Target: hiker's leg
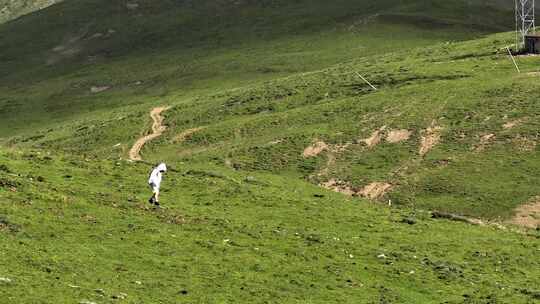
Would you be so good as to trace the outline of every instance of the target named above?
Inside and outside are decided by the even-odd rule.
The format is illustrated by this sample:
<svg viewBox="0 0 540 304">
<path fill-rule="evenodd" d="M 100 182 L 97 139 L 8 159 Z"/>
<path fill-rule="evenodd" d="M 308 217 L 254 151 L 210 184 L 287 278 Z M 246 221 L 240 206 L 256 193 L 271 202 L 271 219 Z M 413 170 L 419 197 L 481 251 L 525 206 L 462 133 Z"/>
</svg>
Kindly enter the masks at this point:
<svg viewBox="0 0 540 304">
<path fill-rule="evenodd" d="M 155 202 L 159 202 L 159 188 L 156 188 L 155 192 L 154 193 Z"/>
<path fill-rule="evenodd" d="M 150 199 L 149 198 L 149 202 L 152 204 L 155 204 L 156 200 L 156 191 L 157 187 L 152 183 L 150 184 L 149 184 L 152 190 L 152 195 Z"/>
</svg>

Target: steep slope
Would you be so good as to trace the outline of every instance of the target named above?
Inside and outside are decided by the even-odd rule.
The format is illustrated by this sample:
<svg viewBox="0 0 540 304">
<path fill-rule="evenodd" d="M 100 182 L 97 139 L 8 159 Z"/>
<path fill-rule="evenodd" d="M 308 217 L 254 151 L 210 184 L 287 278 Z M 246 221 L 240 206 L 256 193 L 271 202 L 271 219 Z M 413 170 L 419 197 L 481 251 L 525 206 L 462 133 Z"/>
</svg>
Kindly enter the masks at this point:
<svg viewBox="0 0 540 304">
<path fill-rule="evenodd" d="M 0 247 L 0 288 L 3 300 L 9 303 L 216 303 L 292 303 L 309 301 L 313 303 L 512 303 L 534 303 L 538 298 L 538 282 L 540 266 L 537 256 L 540 245 L 538 233 L 523 234 L 491 227 L 481 227 L 432 219 L 429 213 L 411 210 L 391 210 L 362 201 L 351 200 L 296 179 L 267 174 L 236 172 L 207 165 L 170 163 L 181 171 L 166 173 L 161 200 L 167 209 L 151 210 L 147 204 L 148 193 L 142 185 L 148 169 L 146 165 L 120 161 L 102 161 L 55 153 L 0 151 Z"/>
<path fill-rule="evenodd" d="M 504 33 L 468 40 L 507 28 L 512 22 L 507 1 L 340 0 L 128 1 L 81 0 L 67 1 L 0 26 L 0 270 L 0 294 L 9 303 L 489 303 L 533 303 L 540 298 L 539 230 L 513 226 L 524 218 L 535 220 L 540 177 L 538 56 L 517 57 L 522 73 L 516 73 L 504 47 L 512 44 L 513 35 Z M 162 209 L 151 209 L 146 181 L 151 162 L 166 161 L 170 168 L 162 186 Z M 133 145 L 146 162 L 126 161 Z M 139 150 L 138 139 L 153 139 Z M 151 109 L 167 106 L 159 115 Z"/>
<path fill-rule="evenodd" d="M 521 57 L 518 61 L 525 73 L 517 75 L 502 46 L 511 44 L 512 35 L 504 34 L 470 42 L 448 44 L 360 59 L 315 72 L 299 74 L 265 82 L 261 84 L 208 94 L 161 98 L 160 103 L 173 107 L 165 113 L 168 129 L 162 137 L 142 151 L 150 160 L 161 160 L 211 163 L 240 170 L 257 170 L 294 175 L 342 192 L 404 205 L 409 205 L 501 221 L 511 219 L 515 208 L 539 195 L 535 186 L 540 180 L 540 161 L 538 151 L 538 118 L 536 57 Z M 141 121 L 150 122 L 147 116 L 148 107 L 143 106 L 141 112 L 135 108 L 63 125 L 27 136 L 13 137 L 9 143 L 115 158 L 126 157 L 132 142 L 150 127 L 141 125 Z M 379 90 L 374 92 L 355 72 L 363 73 Z M 305 150 L 314 144 L 318 145 L 318 153 L 306 156 Z"/>
<path fill-rule="evenodd" d="M 1 134 L 7 136 L 58 123 L 97 111 L 109 111 L 114 108 L 160 97 L 237 87 L 293 73 L 316 70 L 346 60 L 444 41 L 472 38 L 487 32 L 510 28 L 512 19 L 505 7 L 475 6 L 469 13 L 488 11 L 477 15 L 463 14 L 463 9 L 475 1 L 453 1 L 454 14 L 443 13 L 447 5 L 435 5 L 430 2 L 386 0 L 382 1 L 260 1 L 124 1 L 81 0 L 60 3 L 39 14 L 30 15 L 0 27 L 0 106 L 9 109 L 0 112 L 0 119 L 10 124 L 11 128 L 0 128 Z M 92 87 L 111 89 L 100 94 L 92 93 Z M 417 3 L 412 14 L 411 4 Z M 19 115 L 10 115 L 15 110 Z"/>
<path fill-rule="evenodd" d="M 135 139 L 145 135 L 148 110 L 157 104 L 173 106 L 165 115 L 169 130 L 152 146 L 154 159 L 212 162 L 242 170 L 260 170 L 292 174 L 332 189 L 369 198 L 503 221 L 512 217 L 515 208 L 539 194 L 530 185 L 538 182 L 538 165 L 534 76 L 515 77 L 503 48 L 512 43 L 508 34 L 471 42 L 445 44 L 427 48 L 413 48 L 452 37 L 466 38 L 502 26 L 491 19 L 508 9 L 495 2 L 464 2 L 385 1 L 375 4 L 359 1 L 295 3 L 287 2 L 149 2 L 114 3 L 97 1 L 64 2 L 47 10 L 46 14 L 30 16 L 4 26 L 2 43 L 7 46 L 5 66 L 14 73 L 3 75 L 0 102 L 3 141 L 12 145 L 40 147 L 108 158 L 126 157 Z M 302 157 L 303 151 L 315 142 L 324 142 L 324 148 L 314 157 Z M 518 59 L 525 70 L 534 71 L 535 57 Z M 42 22 L 50 34 L 38 36 L 31 24 Z M 381 90 L 374 92 L 356 73 L 364 74 Z M 522 186 L 513 184 L 516 176 L 528 179 Z M 347 62 L 326 69 L 316 70 L 342 60 Z M 475 19 L 473 12 L 483 12 L 484 19 Z M 502 127 L 517 120 L 515 129 Z M 519 99 L 520 107 L 508 102 Z M 428 24 L 437 30 L 422 29 Z M 99 15 L 108 17 L 94 22 Z M 360 43 L 366 47 L 351 47 Z"/>
<path fill-rule="evenodd" d="M 11 20 L 26 14 L 28 14 L 45 8 L 63 0 L 0 0 L 0 24 Z"/>
</svg>

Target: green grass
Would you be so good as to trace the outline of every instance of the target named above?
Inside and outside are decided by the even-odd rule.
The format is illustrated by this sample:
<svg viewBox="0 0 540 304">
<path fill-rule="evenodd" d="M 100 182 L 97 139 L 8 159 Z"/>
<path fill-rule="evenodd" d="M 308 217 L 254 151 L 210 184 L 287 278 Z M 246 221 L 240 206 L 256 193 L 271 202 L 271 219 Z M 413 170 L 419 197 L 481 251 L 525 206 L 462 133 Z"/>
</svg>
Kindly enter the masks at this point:
<svg viewBox="0 0 540 304">
<path fill-rule="evenodd" d="M 11 283 L 1 285 L 3 297 L 11 303 L 72 303 L 85 299 L 101 303 L 114 303 L 113 295 L 127 294 L 126 303 L 154 302 L 169 303 L 185 302 L 192 303 L 242 302 L 257 303 L 438 303 L 444 300 L 450 303 L 502 301 L 516 303 L 533 303 L 538 296 L 537 283 L 539 265 L 535 257 L 540 247 L 536 233 L 526 235 L 494 228 L 432 220 L 426 212 L 411 210 L 390 210 L 364 201 L 348 199 L 290 177 L 259 173 L 250 175 L 224 168 L 177 163 L 171 164 L 181 172 L 166 174 L 162 200 L 167 209 L 157 211 L 149 210 L 145 201 L 149 194 L 140 176 L 145 176 L 149 168 L 145 165 L 110 161 L 89 161 L 78 157 L 48 153 L 2 151 L 0 155 L 2 162 L 9 165 L 0 172 L 2 184 L 0 190 L 2 221 L 0 275 L 12 279 Z M 404 219 L 414 221 L 413 225 L 405 223 Z"/>
<path fill-rule="evenodd" d="M 511 34 L 499 34 L 471 42 L 451 43 L 360 58 L 310 73 L 296 73 L 271 80 L 251 79 L 243 86 L 226 90 L 227 85 L 208 82 L 209 88 L 193 88 L 185 92 L 169 91 L 150 106 L 144 91 L 155 89 L 133 85 L 95 95 L 84 93 L 80 100 L 70 99 L 52 110 L 53 102 L 62 102 L 56 93 L 44 110 L 53 117 L 43 126 L 40 119 L 35 120 L 36 108 L 28 111 L 29 119 L 40 125 L 40 131 L 31 131 L 9 139 L 8 144 L 46 148 L 112 159 L 125 156 L 132 143 L 149 128 L 148 111 L 154 105 L 168 104 L 174 107 L 165 113 L 169 129 L 164 136 L 151 144 L 143 153 L 149 159 L 200 163 L 229 164 L 240 170 L 288 173 L 317 182 L 335 178 L 346 181 L 358 189 L 372 182 L 389 182 L 397 187 L 386 197 L 398 205 L 408 205 L 503 221 L 512 216 L 515 208 L 539 193 L 531 186 L 539 182 L 538 169 L 540 165 L 536 146 L 538 134 L 537 76 L 516 73 L 501 47 L 511 44 Z M 407 129 L 413 132 L 411 140 L 398 144 L 382 144 L 370 150 L 360 141 L 384 125 L 389 129 Z M 334 145 L 351 144 L 338 154 L 327 175 L 310 178 L 326 168 L 328 153 L 323 153 L 316 159 L 304 159 L 301 152 L 315 140 L 321 140 Z M 419 157 L 420 136 L 434 122 L 443 128 L 441 142 L 425 157 Z M 9 132 L 14 132 L 13 125 L 34 129 L 32 123 L 22 125 L 17 122 L 26 118 L 24 114 L 14 116 L 9 109 L 5 120 L 11 123 Z M 524 72 L 535 71 L 539 60 L 534 57 L 518 58 Z M 174 138 L 183 131 L 195 127 L 205 127 L 182 143 L 175 143 Z M 381 90 L 373 92 L 356 74 L 356 70 L 365 75 Z M 476 151 L 484 135 L 495 134 L 495 138 L 480 152 Z M 502 128 L 505 123 L 522 118 L 524 122 L 509 131 Z M 521 147 L 526 142 L 534 144 L 527 149 Z M 84 113 L 72 113 L 87 108 Z M 133 90 L 142 92 L 133 96 Z M 516 185 L 516 179 L 525 181 Z"/>
<path fill-rule="evenodd" d="M 278 1 L 271 4 L 242 3 L 232 6 L 205 1 L 189 4 L 170 1 L 139 1 L 140 6 L 135 10 L 127 9 L 125 3 L 95 0 L 65 2 L 0 27 L 0 47 L 2 51 L 0 63 L 0 106 L 8 108 L 0 112 L 0 120 L 8 122 L 0 126 L 1 133 L 8 136 L 56 125 L 67 120 L 76 121 L 89 114 L 97 116 L 114 108 L 145 101 L 149 104 L 157 99 L 168 99 L 179 94 L 190 96 L 259 83 L 263 81 L 300 72 L 313 71 L 347 60 L 450 40 L 463 40 L 505 28 L 501 23 L 482 19 L 465 19 L 458 22 L 460 15 L 444 16 L 426 21 L 425 16 L 439 14 L 440 8 L 426 4 L 419 7 L 416 16 L 406 12 L 408 18 L 402 19 L 399 14 L 409 2 L 383 1 L 376 2 L 342 0 L 331 4 L 326 1 L 312 1 L 293 3 L 289 1 Z M 111 86 L 112 90 L 99 94 L 89 94 L 91 86 Z M 490 11 L 504 21 L 505 8 L 497 6 Z M 434 30 L 430 27 L 442 20 L 452 20 Z M 455 7 L 466 7 L 465 2 L 458 2 Z M 220 18 L 206 18 L 216 14 Z M 17 110 L 17 118 L 10 114 Z"/>
<path fill-rule="evenodd" d="M 137 1 L 140 7 L 130 10 L 123 1 L 83 0 L 64 2 L 0 26 L 0 249 L 0 278 L 1 295 L 10 303 L 117 303 L 534 303 L 539 300 L 538 230 L 524 230 L 505 224 L 516 208 L 538 194 L 540 179 L 538 80 L 539 57 L 518 57 L 523 73 L 517 74 L 503 47 L 513 44 L 513 34 L 487 34 L 508 29 L 512 22 L 508 6 L 498 1 L 243 1 Z M 151 210 L 146 202 L 148 165 L 124 161 L 133 142 L 150 130 L 149 109 L 159 105 L 171 105 L 164 115 L 168 130 L 141 151 L 147 162 L 165 161 L 178 170 L 167 173 L 161 198 L 167 209 Z M 373 182 L 390 182 L 394 189 L 379 200 L 382 204 L 327 191 L 316 185 L 331 179 L 341 180 L 357 190 Z M 384 141 L 371 149 L 361 141 L 385 125 L 385 131 L 404 129 L 412 131 L 411 139 L 394 145 Z M 481 218 L 506 225 L 475 226 L 430 218 L 434 210 Z M 419 155 L 421 138 L 432 124 L 441 127 L 441 141 L 423 157 Z M 301 156 L 305 148 L 320 139 L 336 149 L 309 159 Z M 175 138 L 187 129 L 203 127 L 180 143 Z M 379 90 L 373 91 L 355 73 L 364 74 Z M 91 87 L 110 86 L 109 90 L 92 94 Z M 522 121 L 510 130 L 502 125 L 515 120 Z M 482 137 L 492 134 L 491 140 L 482 144 Z"/>
</svg>

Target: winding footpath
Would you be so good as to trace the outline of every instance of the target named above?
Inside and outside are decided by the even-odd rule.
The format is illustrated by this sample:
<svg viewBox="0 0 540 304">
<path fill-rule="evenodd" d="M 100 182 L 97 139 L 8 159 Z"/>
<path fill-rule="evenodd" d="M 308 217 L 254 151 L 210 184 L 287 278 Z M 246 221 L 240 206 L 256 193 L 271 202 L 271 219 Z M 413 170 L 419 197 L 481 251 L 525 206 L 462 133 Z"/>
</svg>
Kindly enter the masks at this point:
<svg viewBox="0 0 540 304">
<path fill-rule="evenodd" d="M 129 159 L 133 161 L 141 161 L 142 159 L 140 152 L 146 143 L 162 135 L 167 128 L 167 127 L 162 124 L 164 119 L 162 115 L 161 117 L 161 113 L 169 109 L 169 107 L 157 107 L 151 110 L 150 115 L 153 121 L 152 128 L 152 133 L 143 137 L 139 138 L 134 144 L 129 153 Z"/>
</svg>

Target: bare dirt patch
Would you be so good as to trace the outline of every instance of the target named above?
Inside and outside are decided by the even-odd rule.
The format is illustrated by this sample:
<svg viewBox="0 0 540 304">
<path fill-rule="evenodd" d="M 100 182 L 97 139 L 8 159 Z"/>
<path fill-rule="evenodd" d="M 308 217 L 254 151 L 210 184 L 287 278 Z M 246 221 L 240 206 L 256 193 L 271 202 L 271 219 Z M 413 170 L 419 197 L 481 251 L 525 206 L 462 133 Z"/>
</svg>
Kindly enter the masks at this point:
<svg viewBox="0 0 540 304">
<path fill-rule="evenodd" d="M 431 127 L 430 127 L 423 132 L 424 133 L 421 139 L 421 144 L 419 152 L 420 155 L 423 156 L 427 154 L 430 151 L 440 142 L 441 136 L 442 127 L 438 126 L 435 125 L 435 122 L 433 122 Z"/>
<path fill-rule="evenodd" d="M 193 128 L 185 130 L 176 136 L 174 137 L 173 142 L 176 143 L 181 143 L 188 139 L 194 134 L 204 129 L 204 127 L 196 127 L 198 128 Z"/>
<path fill-rule="evenodd" d="M 503 129 L 508 130 L 514 128 L 518 126 L 526 120 L 524 118 L 520 118 L 522 119 L 519 119 L 507 122 L 508 123 L 503 124 Z"/>
<path fill-rule="evenodd" d="M 129 153 L 129 159 L 133 161 L 138 161 L 142 160 L 140 153 L 141 150 L 146 143 L 162 135 L 167 128 L 167 127 L 162 124 L 164 119 L 161 115 L 161 113 L 169 109 L 169 107 L 157 107 L 151 110 L 150 115 L 153 121 L 152 128 L 152 133 L 143 137 L 139 138 L 134 144 Z"/>
<path fill-rule="evenodd" d="M 310 146 L 305 149 L 303 153 L 303 157 L 306 158 L 315 157 L 317 156 L 324 151 L 328 151 L 329 147 L 325 142 L 321 141 L 317 141 L 317 142 Z"/>
<path fill-rule="evenodd" d="M 356 194 L 356 193 L 348 183 L 343 181 L 334 179 L 330 179 L 330 180 L 319 185 L 322 187 L 336 192 L 346 194 L 344 195 L 352 196 Z"/>
<path fill-rule="evenodd" d="M 518 136 L 512 140 L 513 143 L 516 148 L 521 152 L 531 152 L 535 150 L 538 143 L 534 140 L 526 137 L 520 136 Z"/>
<path fill-rule="evenodd" d="M 510 221 L 510 223 L 524 227 L 531 228 L 535 228 L 540 227 L 540 196 L 535 196 L 537 197 L 532 198 L 529 202 L 515 209 L 515 215 Z"/>
<path fill-rule="evenodd" d="M 405 129 L 401 129 L 403 130 L 391 130 L 388 134 L 385 140 L 389 143 L 398 143 L 400 142 L 409 140 L 413 132 Z"/>
<path fill-rule="evenodd" d="M 496 135 L 494 134 L 486 134 L 481 137 L 479 142 L 475 149 L 476 152 L 480 152 L 484 151 L 489 144 L 496 138 Z"/>
<path fill-rule="evenodd" d="M 383 132 L 386 128 L 386 126 L 384 126 L 379 129 L 379 130 L 374 131 L 370 137 L 362 140 L 368 147 L 369 148 L 371 148 L 377 145 L 381 142 L 382 138 L 382 134 Z"/>
<path fill-rule="evenodd" d="M 381 198 L 391 190 L 393 186 L 389 183 L 377 182 L 372 183 L 366 186 L 360 190 L 355 189 L 347 182 L 340 180 L 335 179 L 331 179 L 328 181 L 320 184 L 321 187 L 340 193 L 350 196 L 358 196 L 366 198 L 372 200 L 376 200 Z"/>
<path fill-rule="evenodd" d="M 375 182 L 366 186 L 359 191 L 358 190 L 357 195 L 373 200 L 374 200 L 378 199 L 382 197 L 390 191 L 392 187 L 392 185 L 388 183 L 379 182 Z"/>
</svg>

